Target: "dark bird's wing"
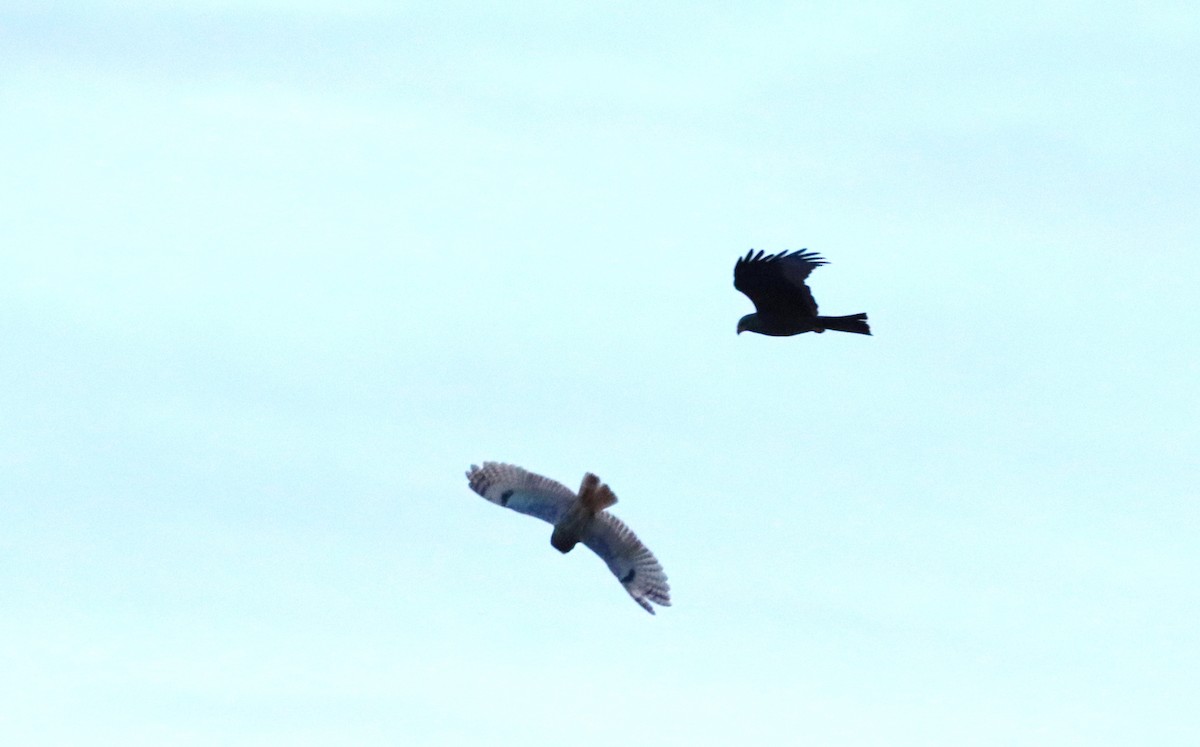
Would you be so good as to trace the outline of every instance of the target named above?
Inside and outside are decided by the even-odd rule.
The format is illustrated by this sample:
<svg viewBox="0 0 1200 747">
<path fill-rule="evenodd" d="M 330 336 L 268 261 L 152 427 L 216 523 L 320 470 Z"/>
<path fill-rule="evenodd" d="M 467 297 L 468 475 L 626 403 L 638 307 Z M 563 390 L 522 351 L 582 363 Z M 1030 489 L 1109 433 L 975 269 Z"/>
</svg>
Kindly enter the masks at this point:
<svg viewBox="0 0 1200 747">
<path fill-rule="evenodd" d="M 734 272 L 734 284 L 736 289 L 747 295 L 754 304 L 758 313 L 817 316 L 818 306 L 810 290 L 804 282 L 814 268 L 828 263 L 815 252 L 803 250 L 764 256 L 764 252 L 751 250 L 746 256 L 738 259 Z"/>
<path fill-rule="evenodd" d="M 653 554 L 621 520 L 609 513 L 605 512 L 596 515 L 581 539 L 583 543 L 596 553 L 606 564 L 632 598 L 647 611 L 654 614 L 651 602 L 664 606 L 670 606 L 669 586 L 665 572 Z"/>
<path fill-rule="evenodd" d="M 515 465 L 493 462 L 485 462 L 482 467 L 473 465 L 466 474 L 471 489 L 488 500 L 527 515 L 533 516 L 552 524 L 556 523 L 576 497 L 575 493 L 563 485 L 546 477 L 529 472 Z"/>
</svg>

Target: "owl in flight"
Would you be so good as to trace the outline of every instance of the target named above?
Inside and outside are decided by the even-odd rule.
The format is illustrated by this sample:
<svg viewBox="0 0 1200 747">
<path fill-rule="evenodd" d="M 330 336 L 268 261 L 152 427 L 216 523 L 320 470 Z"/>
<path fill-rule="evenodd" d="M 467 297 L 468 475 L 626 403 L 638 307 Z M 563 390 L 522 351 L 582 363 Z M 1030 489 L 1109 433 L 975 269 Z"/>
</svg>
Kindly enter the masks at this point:
<svg viewBox="0 0 1200 747">
<path fill-rule="evenodd" d="M 482 467 L 472 465 L 466 475 L 471 489 L 491 502 L 543 520 L 553 525 L 551 545 L 565 554 L 581 541 L 601 558 L 633 599 L 648 612 L 655 613 L 651 603 L 670 606 L 669 587 L 664 570 L 653 554 L 622 521 L 606 510 L 618 501 L 611 489 L 591 473 L 585 474 L 578 495 L 558 482 L 511 464 L 485 462 Z"/>
</svg>

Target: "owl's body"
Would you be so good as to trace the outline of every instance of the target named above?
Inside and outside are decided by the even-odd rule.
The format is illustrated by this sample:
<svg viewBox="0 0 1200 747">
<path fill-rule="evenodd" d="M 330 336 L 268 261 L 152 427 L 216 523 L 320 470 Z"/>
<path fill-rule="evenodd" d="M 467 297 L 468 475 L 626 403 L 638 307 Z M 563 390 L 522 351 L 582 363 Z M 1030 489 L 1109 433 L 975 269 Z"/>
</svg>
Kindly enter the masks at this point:
<svg viewBox="0 0 1200 747">
<path fill-rule="evenodd" d="M 597 514 L 617 502 L 617 498 L 607 486 L 601 483 L 598 477 L 589 472 L 585 474 L 578 494 L 555 523 L 550 543 L 563 554 L 567 553 L 585 536 Z"/>
</svg>

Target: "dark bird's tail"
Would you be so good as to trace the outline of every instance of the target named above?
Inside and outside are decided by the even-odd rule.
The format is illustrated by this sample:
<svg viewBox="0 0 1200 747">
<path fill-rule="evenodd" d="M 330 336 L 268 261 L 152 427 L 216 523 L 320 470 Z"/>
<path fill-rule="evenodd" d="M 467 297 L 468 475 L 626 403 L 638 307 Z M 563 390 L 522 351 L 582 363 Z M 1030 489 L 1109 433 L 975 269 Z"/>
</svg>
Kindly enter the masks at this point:
<svg viewBox="0 0 1200 747">
<path fill-rule="evenodd" d="M 833 317 L 819 316 L 814 319 L 820 327 L 817 331 L 825 329 L 867 335 L 871 335 L 866 313 L 858 313 L 853 315 Z"/>
</svg>

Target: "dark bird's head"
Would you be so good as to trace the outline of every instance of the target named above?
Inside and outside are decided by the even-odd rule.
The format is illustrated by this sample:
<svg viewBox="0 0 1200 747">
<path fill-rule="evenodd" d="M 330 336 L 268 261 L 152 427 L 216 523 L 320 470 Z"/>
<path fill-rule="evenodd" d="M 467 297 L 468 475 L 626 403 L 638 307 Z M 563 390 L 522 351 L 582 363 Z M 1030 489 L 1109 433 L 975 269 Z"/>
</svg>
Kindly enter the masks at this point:
<svg viewBox="0 0 1200 747">
<path fill-rule="evenodd" d="M 760 330 L 758 317 L 757 313 L 751 313 L 742 317 L 739 321 L 737 327 L 737 333 L 739 334 L 746 331 L 756 332 Z"/>
</svg>

